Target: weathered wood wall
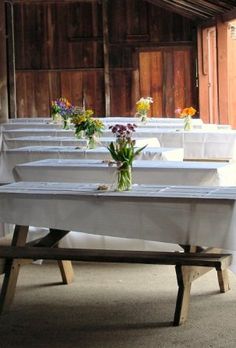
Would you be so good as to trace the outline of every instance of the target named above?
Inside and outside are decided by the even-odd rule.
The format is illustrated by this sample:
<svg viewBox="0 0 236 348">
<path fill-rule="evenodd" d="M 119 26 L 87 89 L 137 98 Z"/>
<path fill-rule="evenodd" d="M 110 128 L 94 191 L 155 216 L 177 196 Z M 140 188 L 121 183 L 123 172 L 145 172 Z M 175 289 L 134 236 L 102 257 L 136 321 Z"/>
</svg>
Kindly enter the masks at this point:
<svg viewBox="0 0 236 348">
<path fill-rule="evenodd" d="M 198 56 L 199 78 L 199 107 L 201 118 L 204 122 L 208 123 L 231 124 L 234 129 L 236 126 L 236 104 L 235 100 L 236 76 L 236 67 L 235 63 L 236 59 L 236 40 L 231 37 L 231 25 L 236 24 L 236 21 L 228 22 L 224 22 L 219 18 L 215 26 L 203 28 L 199 28 L 198 33 Z M 212 39 L 212 33 L 215 33 L 213 42 Z"/>
<path fill-rule="evenodd" d="M 94 109 L 96 115 L 104 115 L 105 107 L 103 32 L 102 9 L 102 3 L 95 1 L 83 1 L 63 3 L 59 1 L 39 3 L 22 2 L 14 4 L 17 109 L 18 117 L 43 116 L 49 115 L 50 100 L 63 96 L 67 97 L 74 103 L 82 105 L 83 99 L 88 107 Z M 195 69 L 195 34 L 194 27 L 191 21 L 153 5 L 143 0 L 109 0 L 108 5 L 108 34 L 109 62 L 111 105 L 111 115 L 133 115 L 135 111 L 135 103 L 140 96 L 153 96 L 155 100 L 152 111 L 152 115 L 159 116 L 173 116 L 175 108 L 192 105 L 196 106 Z"/>
<path fill-rule="evenodd" d="M 7 52 L 5 38 L 5 10 L 4 3 L 0 3 L 0 123 L 2 122 L 6 122 L 6 121 L 8 117 L 8 104 L 7 85 Z"/>
</svg>

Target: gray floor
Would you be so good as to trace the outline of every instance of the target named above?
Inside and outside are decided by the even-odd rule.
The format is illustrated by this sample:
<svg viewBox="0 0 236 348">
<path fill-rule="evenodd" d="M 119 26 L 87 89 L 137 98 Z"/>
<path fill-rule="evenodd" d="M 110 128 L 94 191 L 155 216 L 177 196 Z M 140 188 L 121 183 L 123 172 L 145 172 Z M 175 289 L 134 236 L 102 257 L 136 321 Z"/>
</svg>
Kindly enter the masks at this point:
<svg viewBox="0 0 236 348">
<path fill-rule="evenodd" d="M 184 326 L 178 327 L 172 327 L 171 322 L 173 318 L 177 289 L 174 268 L 167 266 L 100 264 L 75 263 L 76 278 L 74 283 L 68 286 L 60 284 L 60 276 L 56 263 L 48 263 L 41 266 L 35 265 L 24 266 L 21 270 L 15 300 L 10 312 L 0 317 L 0 348 L 12 347 L 37 348 L 59 347 L 104 348 L 130 348 L 183 347 L 204 348 L 209 347 L 236 348 L 236 276 L 231 273 L 230 277 L 232 290 L 225 294 L 219 294 L 215 271 L 211 272 L 195 282 L 192 291 L 189 321 Z"/>
</svg>

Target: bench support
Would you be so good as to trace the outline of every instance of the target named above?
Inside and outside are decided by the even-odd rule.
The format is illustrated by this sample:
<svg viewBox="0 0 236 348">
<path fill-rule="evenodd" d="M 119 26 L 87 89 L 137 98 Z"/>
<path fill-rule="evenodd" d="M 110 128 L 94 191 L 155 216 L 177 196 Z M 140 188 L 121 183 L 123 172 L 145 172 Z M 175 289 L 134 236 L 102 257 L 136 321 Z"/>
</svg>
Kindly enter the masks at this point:
<svg viewBox="0 0 236 348">
<path fill-rule="evenodd" d="M 231 263 L 233 255 L 217 253 L 219 249 L 206 249 L 191 247 L 183 248 L 187 251 L 182 253 L 177 252 L 132 251 L 89 249 L 69 249 L 57 247 L 60 240 L 69 232 L 58 230 L 50 230 L 49 234 L 43 238 L 29 243 L 25 243 L 28 231 L 28 227 L 24 226 L 16 226 L 11 247 L 0 246 L 0 257 L 5 257 L 7 260 L 6 272 L 0 297 L 0 310 L 1 312 L 9 307 L 14 296 L 19 269 L 22 262 L 27 259 L 31 260 L 44 259 L 58 260 L 61 271 L 63 282 L 67 284 L 71 282 L 73 278 L 73 270 L 70 261 L 63 261 L 66 260 L 104 262 L 136 263 L 149 264 L 154 264 L 175 265 L 178 285 L 179 288 L 177 297 L 174 321 L 175 326 L 182 324 L 187 320 L 189 307 L 191 286 L 192 282 L 207 272 L 215 268 L 217 271 L 221 293 L 229 290 L 229 286 L 227 274 L 227 269 Z"/>
<path fill-rule="evenodd" d="M 20 259 L 8 259 L 5 265 L 5 274 L 0 297 L 0 313 L 4 312 L 4 311 L 8 310 L 13 300 L 15 293 L 16 285 L 20 267 L 20 263 L 21 263 Z M 28 226 L 16 226 L 15 229 L 12 241 L 12 246 L 23 246 L 25 245 L 28 233 Z"/>
<path fill-rule="evenodd" d="M 34 261 L 29 259 L 20 259 L 8 258 L 5 264 L 4 274 L 5 274 L 1 291 L 0 296 L 0 314 L 8 310 L 14 298 L 18 276 L 19 274 L 20 266 L 27 264 Z M 57 247 L 59 241 L 70 231 L 52 230 L 44 237 L 34 241 L 26 243 L 29 227 L 16 225 L 13 236 L 11 246 L 14 247 L 26 246 L 49 247 Z M 63 284 L 68 284 L 72 282 L 74 277 L 73 267 L 71 261 L 63 260 L 58 260 L 58 264 L 62 278 Z"/>
<path fill-rule="evenodd" d="M 197 267 L 176 265 L 176 273 L 177 281 L 179 288 L 177 297 L 176 304 L 174 319 L 174 326 L 180 325 L 187 321 L 189 309 L 190 297 L 191 288 L 192 282 L 213 269 L 210 267 Z M 224 293 L 230 289 L 228 275 L 228 269 L 223 263 L 217 270 L 218 281 L 221 293 Z M 185 246 L 181 245 L 185 251 L 185 252 L 206 254 L 209 253 L 220 253 L 220 249 L 216 248 L 208 248 L 204 250 L 203 248 L 195 246 Z"/>
</svg>

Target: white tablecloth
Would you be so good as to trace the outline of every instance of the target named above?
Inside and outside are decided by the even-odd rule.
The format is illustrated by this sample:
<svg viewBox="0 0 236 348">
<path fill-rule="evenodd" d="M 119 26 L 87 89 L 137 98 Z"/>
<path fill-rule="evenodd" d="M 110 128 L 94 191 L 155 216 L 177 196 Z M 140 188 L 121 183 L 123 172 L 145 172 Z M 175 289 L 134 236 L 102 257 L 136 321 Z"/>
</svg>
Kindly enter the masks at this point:
<svg viewBox="0 0 236 348">
<path fill-rule="evenodd" d="M 49 117 L 32 117 L 30 118 L 13 118 L 8 120 L 8 123 L 15 123 L 13 124 L 22 123 L 46 123 L 51 121 L 53 120 Z"/>
<path fill-rule="evenodd" d="M 133 162 L 133 183 L 140 184 L 177 185 L 215 186 L 236 186 L 236 164 L 232 164 L 220 162 L 185 162 L 163 161 L 143 161 L 137 160 Z M 34 181 L 57 182 L 72 182 L 76 183 L 81 182 L 97 182 L 114 184 L 116 180 L 116 173 L 117 169 L 115 165 L 111 166 L 100 160 L 58 159 L 48 159 L 44 160 L 15 165 L 14 172 L 15 181 Z"/>
<path fill-rule="evenodd" d="M 5 139 L 3 145 L 3 149 L 12 149 L 21 147 L 34 146 L 87 146 L 87 139 L 78 139 L 74 137 L 64 137 L 42 136 L 28 136 L 30 137 L 25 137 Z M 160 147 L 160 144 L 157 138 L 137 138 L 133 137 L 136 141 L 136 146 L 141 147 L 146 145 L 150 147 Z M 96 139 L 97 145 L 104 146 L 108 146 L 113 140 L 114 142 L 114 137 L 100 137 Z"/>
<path fill-rule="evenodd" d="M 236 250 L 236 188 L 216 188 L 149 186 L 134 186 L 132 191 L 119 193 L 113 191 L 105 192 L 97 191 L 97 185 L 85 184 L 40 183 L 20 182 L 0 187 L 0 221 L 22 225 L 41 226 L 69 230 L 80 230 L 87 233 L 117 237 L 172 243 L 211 246 L 232 250 Z"/>
<path fill-rule="evenodd" d="M 89 159 L 112 160 L 109 151 L 104 147 L 99 147 L 95 149 L 86 150 L 84 149 L 77 149 L 71 146 L 66 147 L 56 146 L 52 147 L 48 146 L 33 146 L 31 147 L 26 147 L 15 149 L 7 150 L 2 153 L 0 159 L 0 182 L 12 182 L 13 178 L 12 171 L 16 164 L 30 162 L 38 160 L 53 158 L 62 159 L 60 158 L 75 159 Z M 143 160 L 170 160 L 179 161 L 183 160 L 183 149 L 173 148 L 166 148 L 150 147 L 143 150 L 137 158 Z"/>
<path fill-rule="evenodd" d="M 41 117 L 43 118 L 37 117 L 39 118 L 23 118 L 9 119 L 8 123 L 45 123 L 52 122 L 52 118 L 47 118 Z M 124 117 L 120 116 L 118 117 L 102 117 L 98 119 L 100 119 L 104 122 L 114 122 L 119 123 L 117 122 L 126 123 L 139 122 L 141 118 L 133 117 Z M 179 118 L 167 118 L 163 117 L 163 118 L 158 117 L 154 117 L 152 118 L 148 118 L 148 122 L 155 123 L 183 123 L 183 119 Z M 203 124 L 202 120 L 200 119 L 193 119 L 193 123 L 196 124 Z"/>
<path fill-rule="evenodd" d="M 182 130 L 176 131 L 165 129 L 158 129 L 138 128 L 135 133 L 135 137 L 149 138 L 158 138 L 159 141 L 162 147 L 184 147 L 184 159 L 211 160 L 236 160 L 236 131 L 226 130 L 209 131 L 205 130 L 181 131 Z M 66 136 L 73 137 L 73 130 L 49 130 L 37 129 L 33 130 L 27 129 L 19 129 L 17 130 L 13 130 L 3 131 L 3 139 L 4 141 L 10 138 L 16 138 L 30 136 L 58 136 L 56 137 Z M 105 138 L 111 136 L 111 132 L 107 130 L 102 134 Z"/>
<path fill-rule="evenodd" d="M 162 147 L 168 146 L 173 147 L 184 147 L 184 158 L 194 160 L 194 159 L 201 160 L 236 160 L 236 131 L 226 130 L 221 130 L 213 131 L 207 130 L 177 131 L 169 130 L 141 129 L 137 129 L 136 134 L 135 132 L 136 138 L 140 136 L 145 137 L 145 135 L 152 137 L 157 137 Z M 109 133 L 104 132 L 104 136 Z"/>
</svg>

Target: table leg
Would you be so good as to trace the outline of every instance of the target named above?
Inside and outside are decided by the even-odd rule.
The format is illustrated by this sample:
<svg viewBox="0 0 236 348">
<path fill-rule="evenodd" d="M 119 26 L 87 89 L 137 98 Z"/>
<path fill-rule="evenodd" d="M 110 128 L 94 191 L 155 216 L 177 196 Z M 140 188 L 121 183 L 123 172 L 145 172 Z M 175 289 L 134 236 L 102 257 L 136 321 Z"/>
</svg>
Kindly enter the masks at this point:
<svg viewBox="0 0 236 348">
<path fill-rule="evenodd" d="M 225 270 L 218 270 L 217 272 L 218 280 L 221 294 L 222 293 L 224 293 L 228 291 L 229 289 L 230 291 L 230 287 L 228 273 L 228 269 L 223 269 Z"/>
<path fill-rule="evenodd" d="M 177 265 L 176 267 L 176 271 L 178 286 L 179 287 L 178 292 L 176 304 L 176 306 L 174 318 L 174 326 L 177 326 L 182 324 L 187 320 L 188 316 L 190 297 L 191 285 L 192 283 L 189 278 L 189 272 L 186 267 L 181 266 Z"/>
<path fill-rule="evenodd" d="M 182 324 L 186 321 L 188 317 L 190 297 L 191 286 L 192 282 L 203 275 L 213 269 L 210 267 L 206 267 L 186 266 L 176 265 L 176 273 L 178 285 L 179 288 L 177 297 L 175 313 L 174 318 L 174 325 L 177 326 Z M 219 281 L 220 292 L 224 293 L 230 289 L 228 275 L 228 268 L 223 268 L 218 270 L 217 269 L 218 283 Z M 193 246 L 182 246 L 185 252 L 196 253 L 196 252 L 203 253 L 220 253 L 222 249 L 213 248 L 203 249 L 199 247 Z"/>
<path fill-rule="evenodd" d="M 34 243 L 33 242 L 34 246 L 40 247 L 58 247 L 60 240 L 70 232 L 68 231 L 54 229 L 50 229 L 49 233 L 44 237 Z M 71 261 L 67 260 L 60 260 L 59 259 L 58 264 L 62 278 L 63 285 L 64 284 L 69 284 L 73 281 L 74 277 L 74 273 L 73 268 Z"/>
<path fill-rule="evenodd" d="M 217 273 L 218 281 L 221 293 L 224 293 L 230 290 L 229 280 L 228 273 L 228 269 L 224 269 L 222 270 L 218 270 Z M 210 248 L 204 249 L 200 247 L 196 246 L 188 245 L 181 245 L 185 252 L 193 252 L 212 253 L 219 253 L 223 250 L 222 249 L 216 248 Z M 205 268 L 207 269 L 200 270 L 201 275 L 211 270 L 211 268 L 209 269 Z"/>
<path fill-rule="evenodd" d="M 58 265 L 61 273 L 63 284 L 68 284 L 72 283 L 74 278 L 74 274 L 73 267 L 71 261 L 65 260 L 58 260 Z"/>
<path fill-rule="evenodd" d="M 21 264 L 21 260 L 13 259 L 8 259 L 5 266 L 5 274 L 1 291 L 0 298 L 0 314 L 8 310 L 13 300 L 15 293 L 16 285 Z M 12 241 L 12 246 L 25 246 L 28 233 L 28 226 L 18 226 L 16 225 Z"/>
</svg>

